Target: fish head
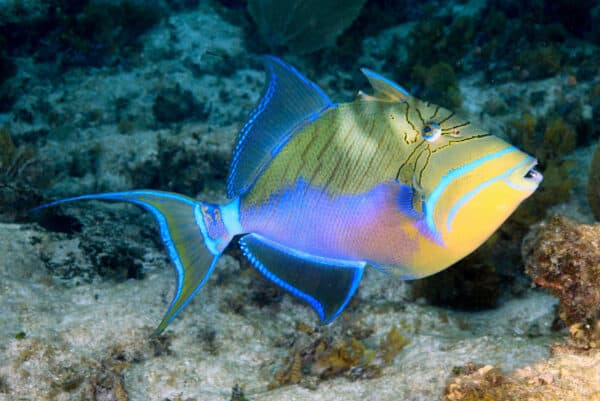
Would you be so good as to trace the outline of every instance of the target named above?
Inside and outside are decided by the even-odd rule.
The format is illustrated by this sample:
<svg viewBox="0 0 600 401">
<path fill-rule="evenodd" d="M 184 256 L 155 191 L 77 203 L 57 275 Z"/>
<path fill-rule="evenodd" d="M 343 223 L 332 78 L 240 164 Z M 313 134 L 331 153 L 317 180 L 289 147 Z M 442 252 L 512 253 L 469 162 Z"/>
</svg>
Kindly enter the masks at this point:
<svg viewBox="0 0 600 401">
<path fill-rule="evenodd" d="M 414 159 L 411 169 L 413 186 L 420 202 L 422 230 L 430 235 L 432 239 L 452 252 L 458 259 L 473 251 L 491 235 L 512 213 L 522 201 L 531 195 L 539 186 L 543 177 L 535 168 L 537 160 L 500 138 L 440 107 L 415 100 L 412 108 L 416 116 L 411 122 L 421 138 L 414 143 Z"/>
</svg>

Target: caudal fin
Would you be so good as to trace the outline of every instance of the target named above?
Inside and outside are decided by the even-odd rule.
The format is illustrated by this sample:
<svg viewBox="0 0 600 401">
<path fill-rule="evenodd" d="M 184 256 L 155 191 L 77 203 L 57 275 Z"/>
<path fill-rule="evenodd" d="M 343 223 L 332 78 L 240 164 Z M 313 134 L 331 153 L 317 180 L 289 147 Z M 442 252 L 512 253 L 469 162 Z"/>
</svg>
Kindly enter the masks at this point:
<svg viewBox="0 0 600 401">
<path fill-rule="evenodd" d="M 237 216 L 239 205 L 238 200 L 221 207 L 198 201 L 182 195 L 167 192 L 147 190 L 132 191 L 95 194 L 63 199 L 37 207 L 31 211 L 79 200 L 97 200 L 122 201 L 136 204 L 151 212 L 158 222 L 161 236 L 177 274 L 177 285 L 175 295 L 161 322 L 151 336 L 159 335 L 177 315 L 190 301 L 208 279 L 219 257 L 233 236 L 240 233 L 239 220 Z"/>
</svg>

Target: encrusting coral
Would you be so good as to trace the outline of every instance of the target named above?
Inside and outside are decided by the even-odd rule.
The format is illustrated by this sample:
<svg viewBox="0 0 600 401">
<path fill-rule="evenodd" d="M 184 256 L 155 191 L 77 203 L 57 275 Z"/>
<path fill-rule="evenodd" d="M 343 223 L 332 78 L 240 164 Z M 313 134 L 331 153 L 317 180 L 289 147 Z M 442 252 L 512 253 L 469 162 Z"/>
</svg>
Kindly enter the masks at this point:
<svg viewBox="0 0 600 401">
<path fill-rule="evenodd" d="M 570 328 L 570 345 L 580 349 L 600 348 L 600 327 L 598 323 L 600 318 L 600 224 L 592 225 L 580 224 L 563 216 L 554 216 L 533 228 L 524 241 L 523 252 L 527 274 L 532 277 L 535 284 L 549 289 L 551 293 L 560 299 L 559 316 Z"/>
</svg>

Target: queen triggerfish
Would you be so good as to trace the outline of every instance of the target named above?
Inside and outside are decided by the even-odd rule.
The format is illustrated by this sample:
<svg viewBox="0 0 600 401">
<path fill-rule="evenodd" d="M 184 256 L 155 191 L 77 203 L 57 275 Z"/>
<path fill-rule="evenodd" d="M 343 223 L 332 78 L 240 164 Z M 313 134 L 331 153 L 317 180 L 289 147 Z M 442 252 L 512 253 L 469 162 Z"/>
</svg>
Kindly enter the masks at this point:
<svg viewBox="0 0 600 401">
<path fill-rule="evenodd" d="M 41 206 L 37 209 L 77 200 L 92 199 L 130 202 L 149 210 L 157 220 L 162 238 L 177 275 L 175 296 L 154 334 L 162 332 L 206 282 L 222 253 L 234 237 L 238 237 L 244 256 L 267 278 L 309 304 L 323 322 L 330 322 L 340 314 L 356 291 L 367 265 L 402 279 L 415 279 L 436 273 L 472 252 L 504 222 L 520 203 L 534 192 L 542 180 L 542 175 L 534 169 L 536 160 L 515 147 L 444 108 L 415 98 L 399 85 L 367 69 L 361 69 L 374 90 L 371 96 L 360 92 L 355 100 L 348 103 L 335 103 L 315 84 L 278 58 L 266 55 L 263 60 L 267 75 L 267 85 L 261 99 L 239 132 L 227 183 L 228 204 L 221 205 L 209 204 L 179 194 L 150 190 L 137 190 L 86 195 L 60 200 Z"/>
</svg>

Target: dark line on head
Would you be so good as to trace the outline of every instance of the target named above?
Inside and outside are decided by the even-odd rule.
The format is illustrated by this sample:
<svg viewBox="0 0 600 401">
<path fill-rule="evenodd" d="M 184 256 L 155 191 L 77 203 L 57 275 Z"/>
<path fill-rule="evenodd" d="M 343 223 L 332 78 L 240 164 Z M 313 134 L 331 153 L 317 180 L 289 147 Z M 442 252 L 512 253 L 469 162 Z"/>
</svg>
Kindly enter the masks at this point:
<svg viewBox="0 0 600 401">
<path fill-rule="evenodd" d="M 416 136 L 419 136 L 419 132 L 418 131 L 412 122 L 410 121 L 409 116 L 409 111 L 410 105 L 407 103 L 406 102 L 407 108 L 406 106 L 405 117 L 406 121 L 411 127 L 415 133 Z"/>
<path fill-rule="evenodd" d="M 443 127 L 442 132 L 454 130 L 455 129 L 464 127 L 470 124 L 470 122 L 468 121 L 462 124 L 457 125 L 453 127 L 448 128 L 444 128 Z"/>
<path fill-rule="evenodd" d="M 421 170 L 419 174 L 419 179 L 418 183 L 420 187 L 422 184 L 422 179 L 424 171 L 428 165 L 432 154 L 431 150 L 428 148 L 425 149 L 428 151 L 426 160 L 424 165 Z"/>
<path fill-rule="evenodd" d="M 433 114 L 430 118 L 430 120 L 433 120 L 437 115 L 437 114 L 439 111 L 441 107 L 442 106 L 437 105 L 436 106 L 435 110 Z"/>
<path fill-rule="evenodd" d="M 440 146 L 432 151 L 432 153 L 434 153 L 438 151 L 448 147 L 452 145 L 452 144 L 469 141 L 469 140 L 485 138 L 485 137 L 492 136 L 492 134 L 483 134 L 481 135 L 473 136 L 465 138 L 450 140 L 449 140 L 447 144 Z"/>
<path fill-rule="evenodd" d="M 411 152 L 405 160 L 400 166 L 396 174 L 396 179 L 398 179 L 401 171 L 410 161 L 410 160 L 421 145 L 427 141 L 423 140 L 422 142 L 415 146 Z"/>
<path fill-rule="evenodd" d="M 455 115 L 455 112 L 450 112 L 450 114 L 445 118 L 439 122 L 437 123 L 440 125 L 444 124 L 447 121 Z"/>
<path fill-rule="evenodd" d="M 425 125 L 425 121 L 421 113 L 419 108 L 417 107 L 415 107 L 415 109 L 419 118 L 421 121 L 422 125 Z"/>
</svg>

